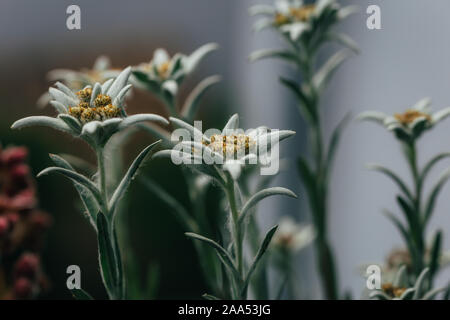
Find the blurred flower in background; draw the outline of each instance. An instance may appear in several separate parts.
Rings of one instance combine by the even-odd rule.
[[[0,299],[29,299],[37,297],[39,293],[47,288],[47,279],[42,270],[40,259],[40,253],[45,232],[51,224],[51,218],[47,213],[40,211],[37,207],[38,203],[35,186],[30,174],[30,169],[26,163],[27,149],[22,147],[11,147],[0,151],[0,257],[1,261],[0,274]]]

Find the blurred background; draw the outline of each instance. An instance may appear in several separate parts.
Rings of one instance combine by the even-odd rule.
[[[270,31],[258,34],[251,32],[252,21],[247,12],[249,5],[271,1],[229,0],[136,0],[124,2],[101,1],[1,0],[0,5],[0,140],[3,145],[24,145],[30,149],[30,162],[34,175],[51,164],[47,153],[69,153],[95,161],[86,146],[70,137],[42,128],[34,128],[12,133],[9,127],[16,119],[37,114],[53,115],[52,109],[37,110],[36,101],[49,86],[46,77],[48,71],[57,68],[78,69],[91,67],[98,55],[109,55],[114,67],[124,67],[150,61],[155,48],[164,47],[172,54],[176,52],[188,53],[208,42],[217,42],[221,49],[207,58],[183,89],[182,97],[201,79],[212,74],[221,74],[223,82],[208,93],[202,103],[199,116],[204,122],[204,127],[222,127],[228,117],[236,112],[240,112],[243,128],[266,125],[272,128],[297,130],[297,136],[281,146],[282,157],[290,158],[292,163],[277,178],[274,184],[291,188],[300,194],[300,201],[287,201],[283,198],[266,200],[259,213],[261,223],[265,229],[273,225],[281,215],[291,215],[302,221],[308,221],[306,198],[301,188],[292,159],[305,150],[306,135],[292,96],[278,82],[279,75],[291,72],[285,64],[271,60],[250,64],[247,57],[253,50],[283,45],[278,36]],[[432,7],[427,0],[368,1],[352,0],[342,4],[358,4],[362,10],[339,26],[360,45],[361,54],[350,59],[337,73],[323,101],[326,136],[349,110],[355,115],[367,109],[374,109],[390,113],[404,110],[423,97],[432,96],[436,110],[450,105],[450,45],[446,37],[450,22],[446,17],[450,4],[447,0],[435,0]],[[358,266],[367,262],[382,263],[392,247],[402,247],[402,240],[392,225],[381,213],[382,208],[396,209],[395,198],[396,187],[383,176],[364,169],[365,162],[380,162],[404,175],[408,174],[397,143],[387,132],[373,125],[352,122],[344,135],[332,179],[330,206],[330,232],[337,259],[341,287],[350,290],[356,298],[360,296],[366,280],[358,274]],[[143,266],[160,266],[159,285],[154,297],[161,299],[198,299],[204,292],[205,286],[191,241],[185,238],[182,230],[165,206],[135,183],[130,192],[128,217],[132,227],[129,231],[130,241]],[[58,176],[46,176],[38,180],[40,207],[53,215],[53,225],[47,236],[43,262],[50,281],[50,290],[42,297],[49,299],[72,299],[65,285],[67,265],[78,264],[82,271],[82,286],[96,298],[105,297],[98,270],[95,234],[79,211],[76,195],[70,183]],[[299,280],[307,298],[320,298],[320,291],[312,249],[298,256]],[[449,150],[450,123],[446,122],[421,139],[420,155],[422,162],[438,152]],[[156,162],[146,166],[142,174],[149,174],[173,192],[179,191],[173,182],[180,178],[178,169],[163,162]],[[450,230],[449,187],[445,187],[440,198],[429,231],[439,226],[448,234]],[[162,106],[151,95],[138,92],[128,104],[129,113],[148,112],[164,114]],[[366,7],[372,4],[380,5],[382,13],[382,30],[366,29]],[[82,30],[66,30],[66,8],[71,4],[80,5]],[[143,134],[137,136],[129,149],[129,159],[133,158],[141,147],[149,144],[151,138]],[[438,279],[440,284],[446,284],[449,274],[444,271]],[[444,249],[450,248],[450,238],[444,238]],[[440,169],[450,164],[442,163]]]

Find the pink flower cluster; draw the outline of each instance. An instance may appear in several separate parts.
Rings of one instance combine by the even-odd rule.
[[[51,224],[51,219],[48,214],[37,209],[37,201],[35,184],[30,174],[30,169],[26,162],[28,152],[26,148],[20,147],[11,147],[0,151],[0,299],[30,299],[36,296],[47,287],[47,281],[41,267],[40,253],[45,232]]]

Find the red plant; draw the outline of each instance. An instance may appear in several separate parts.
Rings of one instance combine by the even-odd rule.
[[[45,289],[46,279],[41,266],[40,253],[45,232],[51,224],[51,218],[48,214],[37,209],[36,187],[30,173],[30,169],[26,162],[28,152],[26,148],[20,147],[11,147],[4,150],[0,149],[0,299],[32,299]]]

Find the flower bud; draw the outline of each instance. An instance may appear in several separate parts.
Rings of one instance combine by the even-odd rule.
[[[16,263],[14,272],[16,277],[20,278],[24,277],[30,279],[35,279],[39,268],[40,263],[40,259],[39,258],[36,254],[30,253],[24,253]]]
[[[14,294],[17,299],[26,299],[31,297],[33,291],[33,287],[32,283],[29,279],[25,278],[19,278],[15,281],[14,286]]]
[[[5,216],[1,216],[0,219],[0,237],[2,237],[6,235],[9,230],[10,224],[9,220]]]
[[[26,148],[22,147],[12,147],[14,148],[9,148],[3,151],[2,155],[1,156],[3,163],[7,166],[12,166],[24,162],[28,154],[28,152]]]

